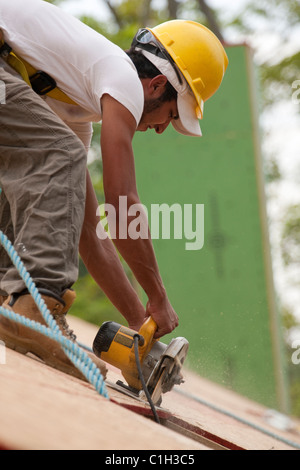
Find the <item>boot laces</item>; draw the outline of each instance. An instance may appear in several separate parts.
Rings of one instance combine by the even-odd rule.
[[[56,314],[58,315],[53,315],[54,318],[59,327],[63,334],[65,336],[72,341],[76,341],[76,336],[73,331],[74,330],[71,330],[66,320],[66,314]]]

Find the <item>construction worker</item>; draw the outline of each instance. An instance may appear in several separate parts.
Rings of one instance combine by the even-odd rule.
[[[145,238],[116,237],[114,241],[107,237],[99,237],[97,212],[98,204],[86,165],[92,134],[92,123],[101,121],[101,149],[103,165],[103,180],[106,203],[111,204],[120,217],[119,198],[126,195],[127,209],[140,202],[136,187],[132,141],[135,132],[153,129],[160,135],[171,122],[175,129],[185,135],[201,136],[199,121],[203,114],[203,104],[220,86],[228,61],[222,45],[210,31],[198,23],[181,20],[167,22],[152,29],[148,28],[139,31],[127,53],[65,11],[42,0],[0,0],[0,78],[3,92],[0,109],[0,228],[14,245],[47,305],[65,335],[75,341],[76,337],[69,328],[65,316],[76,297],[72,287],[78,276],[78,252],[92,277],[134,330],[138,330],[148,316],[152,316],[158,326],[156,337],[160,337],[178,327],[178,317],[169,300],[159,271],[150,236]],[[23,353],[31,352],[53,367],[75,375],[74,367],[55,342],[26,327],[16,324],[0,315],[0,337],[7,346]],[[34,301],[5,251],[1,248],[0,279],[0,293],[3,306],[34,320],[45,323]],[[119,260],[116,248],[128,264],[149,299],[145,309],[128,279]]]

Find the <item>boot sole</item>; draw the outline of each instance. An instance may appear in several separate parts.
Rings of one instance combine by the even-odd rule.
[[[87,380],[76,367],[70,361],[70,365],[67,364],[61,361],[56,357],[44,349],[38,344],[32,340],[18,337],[11,335],[0,327],[0,339],[4,342],[6,347],[24,355],[30,353],[34,355],[43,361],[47,365],[55,369],[85,381]],[[66,355],[66,360],[69,360],[67,357]]]

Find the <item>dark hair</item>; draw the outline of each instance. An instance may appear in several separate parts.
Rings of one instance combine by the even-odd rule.
[[[141,51],[137,51],[132,46],[129,50],[125,51],[130,58],[134,64],[138,72],[139,78],[153,78],[158,75],[162,74],[157,67],[153,64],[143,55]],[[161,102],[176,100],[177,98],[177,92],[168,80],[166,84],[166,89],[160,99]]]

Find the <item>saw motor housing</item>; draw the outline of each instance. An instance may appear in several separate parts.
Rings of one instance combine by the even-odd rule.
[[[96,356],[108,363],[120,369],[123,376],[132,392],[139,394],[143,388],[138,367],[137,366],[135,353],[135,338],[138,338],[138,357],[142,368],[142,372],[147,388],[155,403],[161,402],[161,394],[171,390],[175,384],[179,384],[183,382],[183,378],[181,374],[181,369],[188,350],[188,341],[183,337],[172,339],[170,344],[167,345],[153,338],[157,327],[155,322],[149,317],[138,332],[115,322],[108,321],[102,324],[93,342],[93,350]]]

